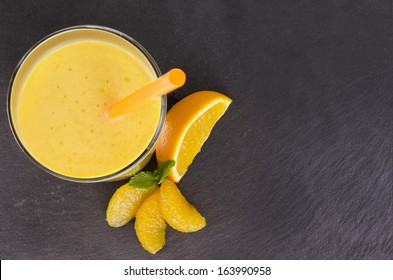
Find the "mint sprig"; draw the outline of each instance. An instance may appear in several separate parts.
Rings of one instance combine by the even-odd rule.
[[[146,171],[142,171],[131,177],[129,182],[128,184],[136,188],[147,189],[149,189],[157,185],[161,184],[168,175],[171,168],[175,165],[175,161],[173,160],[168,160],[158,164],[157,169],[153,171],[155,172]]]
[[[148,172],[144,172],[142,171],[133,176],[130,180],[128,184],[131,186],[136,187],[134,188],[148,189],[152,187],[157,185],[157,180],[154,176],[152,172],[146,171]]]
[[[174,160],[166,160],[168,161],[161,162],[158,166],[156,172],[157,170],[157,173],[160,177],[158,184],[161,184],[168,175],[170,171],[170,170],[173,166],[174,168],[175,162]]]

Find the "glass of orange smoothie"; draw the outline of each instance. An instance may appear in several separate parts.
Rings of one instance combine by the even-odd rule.
[[[104,112],[107,107],[154,80],[162,74],[151,56],[138,42],[121,32],[105,27],[84,25],[67,28],[47,36],[30,49],[18,64],[13,74],[9,88],[8,99],[8,114],[11,128],[17,142],[29,158],[48,173],[67,180],[77,182],[98,182],[120,180],[128,177],[137,172],[145,166],[151,157],[166,114],[166,96],[159,97],[133,110],[120,119],[110,120],[106,118]]]

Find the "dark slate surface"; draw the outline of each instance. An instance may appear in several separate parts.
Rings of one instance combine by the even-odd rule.
[[[5,259],[393,259],[392,159],[392,1],[189,1],[88,1],[0,0],[0,92],[2,101],[0,129],[1,137],[0,162],[0,258]],[[120,230],[107,227],[105,220],[105,209],[110,196],[122,182],[86,185],[71,183],[54,178],[40,170],[28,160],[15,143],[8,125],[5,105],[8,82],[14,67],[22,56],[37,40],[56,30],[78,24],[99,24],[123,31],[141,42],[154,57],[164,72],[175,66],[182,68],[188,73],[188,84],[170,97],[170,104],[195,91],[206,89],[221,91],[234,100],[229,110],[217,126],[179,186],[185,195],[207,218],[208,226],[198,233],[184,234],[168,229],[165,249],[153,256],[144,251],[137,241],[132,222]]]

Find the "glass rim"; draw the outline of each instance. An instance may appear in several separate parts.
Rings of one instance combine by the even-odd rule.
[[[117,171],[106,175],[95,177],[89,177],[83,178],[64,175],[50,169],[42,164],[34,157],[32,155],[24,145],[17,133],[12,116],[11,102],[12,90],[16,76],[23,63],[34,50],[44,42],[57,35],[68,31],[88,29],[97,30],[107,32],[120,37],[138,49],[148,61],[152,67],[157,77],[160,77],[162,74],[156,62],[147,50],[137,41],[123,32],[108,27],[97,25],[77,25],[61,29],[47,35],[35,43],[22,57],[17,64],[11,76],[8,88],[7,97],[7,114],[10,128],[15,139],[18,145],[30,160],[41,169],[54,176],[68,181],[80,183],[85,183],[108,182],[117,178],[127,171],[132,169],[139,165],[149,154],[154,148],[164,123],[167,107],[167,99],[166,95],[161,96],[161,109],[159,121],[153,137],[147,146],[134,161]]]

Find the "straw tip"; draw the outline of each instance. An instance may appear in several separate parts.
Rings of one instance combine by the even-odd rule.
[[[169,79],[171,83],[179,87],[184,85],[186,80],[186,75],[184,71],[178,68],[174,68],[169,71]]]

